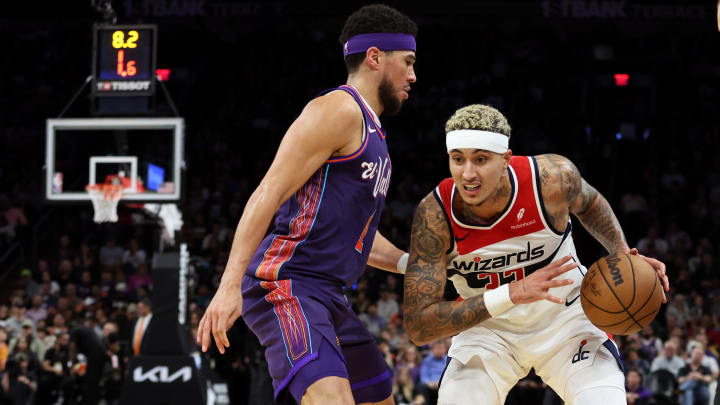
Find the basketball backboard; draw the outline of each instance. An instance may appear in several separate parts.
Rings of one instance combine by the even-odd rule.
[[[84,118],[79,119],[48,119],[46,127],[46,160],[45,165],[46,199],[51,202],[74,202],[91,200],[85,188],[88,184],[105,183],[123,184],[122,200],[134,202],[177,202],[182,196],[182,172],[184,168],[184,120],[180,118]]]

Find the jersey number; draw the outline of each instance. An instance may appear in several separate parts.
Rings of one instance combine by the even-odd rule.
[[[477,278],[481,284],[478,288],[485,288],[489,290],[494,289],[504,284],[514,281],[520,280],[524,278],[524,268],[519,268],[517,269],[509,270],[497,273],[493,272],[482,272],[477,274]]]
[[[363,230],[357,242],[356,241],[355,249],[358,253],[362,253],[364,244],[364,239],[368,231],[369,227],[369,226],[374,216],[375,212],[373,212],[367,221]]]

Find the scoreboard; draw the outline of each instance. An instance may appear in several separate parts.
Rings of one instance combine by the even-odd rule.
[[[92,91],[95,96],[148,96],[154,94],[155,86],[155,76],[157,29],[156,25],[119,25],[95,24],[94,30],[93,75]]]

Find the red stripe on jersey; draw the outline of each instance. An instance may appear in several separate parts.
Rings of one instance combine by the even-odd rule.
[[[535,185],[532,172],[530,158],[526,156],[513,156],[510,161],[517,183],[515,190],[515,202],[508,208],[508,212],[494,223],[487,226],[467,226],[457,222],[452,211],[452,200],[455,187],[454,181],[450,178],[445,179],[437,186],[445,211],[452,224],[457,250],[460,255],[467,254],[481,248],[512,238],[526,235],[543,230],[544,226],[535,196]],[[457,198],[461,198],[458,194]]]
[[[322,184],[326,167],[322,167],[306,184],[295,193],[299,208],[298,212],[290,223],[290,235],[279,235],[274,238],[270,246],[265,252],[263,260],[256,270],[256,277],[265,280],[276,280],[281,266],[291,258],[298,244],[306,239],[317,214],[323,189]]]

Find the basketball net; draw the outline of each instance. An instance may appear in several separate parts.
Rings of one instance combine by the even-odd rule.
[[[86,188],[92,202],[94,210],[94,222],[98,223],[111,222],[118,222],[117,209],[118,203],[122,196],[123,192],[123,186],[118,184],[89,184]]]

